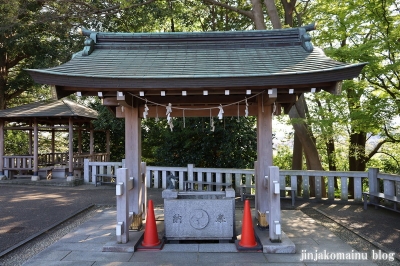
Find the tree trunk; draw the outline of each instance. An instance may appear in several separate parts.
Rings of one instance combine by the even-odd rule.
[[[326,142],[325,144],[327,152],[328,159],[328,163],[329,171],[337,171],[336,161],[335,148],[335,143],[333,139],[334,138],[329,138]],[[335,177],[334,180],[334,188],[337,189],[339,188],[338,183],[338,177]]]
[[[302,170],[303,160],[303,149],[300,141],[297,135],[297,133],[295,130],[294,139],[293,149],[292,166],[292,170]],[[297,195],[302,195],[302,176],[297,176]]]
[[[0,49],[0,110],[1,110],[5,109],[6,101],[5,96],[6,96],[5,92],[6,92],[7,79],[7,75],[6,56],[4,51],[2,50],[4,49]]]
[[[302,144],[304,153],[306,157],[308,169],[317,170],[323,170],[318,151],[317,149],[311,133],[309,130],[307,125],[304,121],[305,115],[305,111],[304,98],[302,95],[289,112],[289,115],[292,121],[293,128],[294,128],[297,136]],[[310,177],[310,196],[315,196],[315,184],[314,179]],[[325,183],[322,179],[322,190],[321,192],[323,197],[326,197],[326,192]]]
[[[284,8],[285,21],[285,25],[290,25],[288,26],[293,27],[293,14],[295,9],[296,1],[297,0],[291,0],[289,1],[285,0],[281,0],[281,2]]]
[[[272,23],[274,29],[278,29],[282,28],[282,26],[278,12],[274,0],[264,0],[264,2],[266,6],[268,15],[269,15],[271,23]]]
[[[262,9],[262,4],[261,0],[251,0],[252,6],[253,21],[255,25],[255,29],[260,30],[265,30],[266,28],[264,17]]]
[[[366,133],[364,132],[354,132],[354,130],[353,129],[350,136],[349,159],[349,170],[352,171],[365,171],[366,163],[365,151],[366,139]],[[349,198],[354,198],[354,181],[351,177],[349,180],[348,188],[348,192]]]

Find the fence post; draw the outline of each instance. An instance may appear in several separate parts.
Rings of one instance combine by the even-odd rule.
[[[84,159],[84,183],[87,184],[88,184],[90,180],[89,179],[90,174],[89,173],[89,159]]]
[[[117,242],[124,244],[129,241],[129,228],[133,215],[129,213],[129,203],[128,199],[129,199],[128,191],[133,188],[133,178],[129,178],[128,173],[128,168],[117,168],[116,185],[116,191],[117,213],[117,219],[116,232]]]
[[[362,200],[362,182],[361,177],[354,177],[354,201],[359,202],[363,201]]]
[[[322,197],[322,188],[321,183],[322,183],[321,181],[322,177],[320,176],[316,176],[314,177],[315,183],[315,195],[316,199],[321,199]]]
[[[377,168],[369,168],[368,171],[368,176],[369,188],[369,192],[379,192],[378,185],[377,176],[378,178],[379,169]]]
[[[379,190],[378,177],[379,169],[377,168],[369,168],[368,171],[368,176],[369,192],[376,193],[380,192]],[[377,199],[374,197],[370,197],[370,202],[375,202],[376,204]]]
[[[194,164],[188,164],[187,169],[188,177],[188,181],[194,181],[194,174],[193,167],[194,169]]]
[[[342,175],[341,180],[341,200],[347,201],[348,199],[348,185],[347,180],[348,182],[348,177],[343,177]]]
[[[394,196],[395,196],[395,181],[389,180],[384,179],[383,182],[383,193],[387,195]]]

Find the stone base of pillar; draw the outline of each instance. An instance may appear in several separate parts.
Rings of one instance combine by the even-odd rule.
[[[4,175],[0,175],[0,180],[6,180],[8,178]]]
[[[133,214],[131,226],[130,224],[130,230],[134,230],[137,231],[141,230],[142,226],[143,226],[142,219],[142,213],[138,214]]]
[[[73,176],[67,176],[67,181],[70,182],[74,181],[75,179],[75,177]]]
[[[40,176],[32,176],[31,179],[31,181],[39,181],[40,180]]]

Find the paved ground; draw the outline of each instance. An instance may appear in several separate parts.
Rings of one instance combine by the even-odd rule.
[[[114,187],[86,185],[74,187],[51,187],[12,185],[0,184],[0,254],[21,241],[64,220],[68,217],[93,204],[111,206],[111,208],[101,208],[94,213],[93,220],[98,222],[114,220],[115,192]],[[342,230],[341,224],[362,239],[366,239],[378,246],[382,248],[384,253],[394,252],[400,258],[400,214],[391,211],[370,207],[365,211],[360,204],[352,204],[336,202],[332,203],[320,203],[297,200],[295,208],[291,207],[290,200],[282,200],[282,209],[292,211],[285,216],[295,219],[285,218],[285,230],[290,238],[297,239],[296,246],[307,245],[309,240],[314,244],[319,242],[313,239],[330,234],[323,231],[330,229],[332,237],[336,234],[343,238]],[[191,256],[196,256],[196,262],[203,264],[208,264],[209,260],[222,261],[226,254],[211,254],[207,255],[194,253],[197,254],[178,255],[186,261],[192,260]],[[153,200],[156,208],[162,207],[161,190],[148,189],[149,199]],[[158,255],[148,255],[135,253],[125,260],[128,261],[154,260]],[[277,262],[283,258],[272,255],[262,255],[259,261],[251,261],[254,263]],[[351,245],[352,240],[341,239],[338,243],[347,242]],[[229,254],[235,261],[240,262],[243,257],[235,259],[235,255]],[[242,204],[238,198],[236,206],[239,210]],[[335,247],[336,240],[328,239]],[[87,228],[87,223],[83,223],[81,228]],[[304,235],[314,235],[307,240]],[[347,250],[351,252],[353,247],[347,246]],[[110,229],[110,235],[116,229]],[[290,263],[295,263],[295,256]],[[315,247],[312,245],[308,245],[309,249]],[[363,252],[362,247],[357,250]],[[297,255],[302,254],[299,249]],[[96,265],[105,265],[98,262]],[[63,238],[59,244],[66,240]],[[106,265],[116,265],[118,263],[111,264]],[[161,257],[158,262],[162,261]]]

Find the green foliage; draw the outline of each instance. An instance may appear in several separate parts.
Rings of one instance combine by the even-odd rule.
[[[7,130],[9,131],[5,131],[4,154],[7,155],[25,155],[29,154],[29,149],[28,145],[29,141],[29,137],[28,132],[19,131],[11,130]]]
[[[144,150],[143,155],[145,160],[152,165],[175,166],[183,166],[192,163],[199,167],[245,168],[252,168],[256,155],[256,143],[255,118],[251,117],[247,118],[241,118],[239,122],[234,117],[226,117],[221,121],[215,121],[215,132],[210,131],[210,118],[175,118],[173,131],[171,132],[164,119],[156,123],[154,118],[143,121],[143,144]]]
[[[280,169],[292,169],[292,162],[293,154],[290,146],[284,145],[280,145],[276,150],[276,151],[273,158],[273,165],[277,166]]]
[[[391,143],[399,141],[396,125],[396,118],[399,114],[398,96],[399,86],[399,73],[400,69],[396,58],[399,58],[400,45],[398,41],[399,23],[399,14],[395,7],[396,0],[384,1],[370,0],[372,1],[349,0],[330,1],[318,0],[310,11],[310,17],[318,21],[318,31],[313,32],[314,37],[313,43],[323,48],[326,54],[336,60],[349,63],[369,62],[358,79],[344,81],[341,95],[333,96],[326,93],[319,93],[311,96],[308,101],[310,108],[310,118],[321,156],[327,160],[327,155],[323,151],[328,140],[333,139],[339,152],[336,152],[336,162],[339,170],[354,169],[355,164],[359,166],[359,170],[365,170],[364,165],[376,165],[381,158],[378,154],[386,149]],[[385,167],[388,171],[392,167]],[[319,105],[312,103],[318,101]],[[381,142],[387,142],[381,146]]]
[[[89,101],[89,107],[90,107],[98,111],[99,114],[98,119],[93,121],[94,129],[96,130],[94,136],[94,152],[106,152],[106,131],[108,130],[110,133],[110,161],[121,161],[125,156],[125,128],[124,119],[116,118],[105,105],[104,107],[96,97],[95,101]],[[89,143],[86,143],[86,149],[89,150]],[[90,138],[85,138],[88,140]]]

